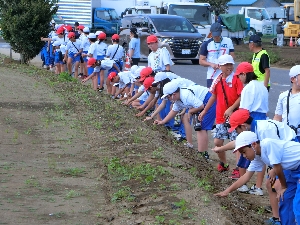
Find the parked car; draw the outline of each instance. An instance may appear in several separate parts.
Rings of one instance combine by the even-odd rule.
[[[139,36],[141,43],[141,59],[147,59],[149,53],[149,49],[147,45],[146,40],[147,36],[152,35],[152,34],[157,36],[159,40],[159,47],[166,47],[168,50],[173,61],[174,60],[191,60],[193,64],[199,64],[199,49],[203,39],[204,38],[189,21],[185,18],[180,16],[172,15],[159,14],[155,15],[149,14],[142,14],[140,15],[128,15],[122,19],[122,26],[120,34],[120,43],[129,43],[130,39],[130,32],[129,28],[133,27],[137,28],[139,32]]]

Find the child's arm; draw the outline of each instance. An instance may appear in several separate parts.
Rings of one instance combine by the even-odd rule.
[[[168,100],[163,100],[159,106],[152,114],[150,117],[146,117],[144,121],[153,119],[159,112],[165,108],[167,101]]]
[[[147,106],[144,110],[137,114],[135,115],[138,117],[143,116],[147,111],[148,110],[152,108],[155,104],[156,103],[158,98],[156,97],[155,96],[152,100]]]
[[[239,107],[240,103],[241,97],[239,97],[232,106],[231,106],[226,110],[224,114],[224,118],[226,118],[226,119],[231,116],[232,112],[233,114],[234,109],[237,109]]]
[[[287,188],[286,181],[282,168],[281,164],[274,164],[273,167],[274,170],[276,175],[277,175],[279,180],[281,184],[281,189],[277,195],[278,200],[282,199],[282,201],[284,200],[283,197],[283,195]]]
[[[227,144],[220,147],[215,147],[211,150],[213,151],[217,153],[218,153],[234,149],[235,147],[235,140],[233,141],[227,143]]]
[[[118,66],[114,63],[113,62],[113,67],[119,72],[117,73],[121,72]]]
[[[41,41],[52,41],[52,38],[47,38],[41,37]]]
[[[143,104],[143,105],[140,106],[136,109],[140,110],[144,110],[145,106],[146,108],[154,98],[156,96],[154,94],[150,94],[147,99]]]
[[[93,73],[84,79],[83,78],[82,83],[84,83],[90,79],[98,73],[93,72]]]
[[[220,197],[224,197],[228,196],[228,194],[236,190],[240,187],[245,184],[250,180],[254,173],[254,171],[246,171],[246,173],[235,182],[232,185],[222,192],[220,192],[213,195]]]
[[[114,97],[115,100],[116,98],[116,97],[124,91],[127,86],[128,85],[129,85],[129,83],[127,84],[121,89],[118,90]]]
[[[160,121],[161,120],[155,120],[154,123],[159,125],[163,125],[173,118],[177,115],[178,111],[174,111],[172,109],[164,119]]]
[[[135,100],[139,98],[144,92],[145,91],[141,91],[137,93],[127,101],[128,102],[124,104],[126,105],[129,105]]]

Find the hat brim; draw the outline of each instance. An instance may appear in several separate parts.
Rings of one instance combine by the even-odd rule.
[[[237,125],[235,126],[231,126],[229,130],[227,131],[229,132],[233,132],[236,128],[237,127],[239,126]]]
[[[169,94],[166,94],[162,96],[161,99],[166,99]]]
[[[245,145],[239,146],[236,148],[233,151],[232,153],[234,153],[237,152],[239,149],[241,149],[242,147],[244,147],[250,144],[245,144]],[[251,143],[250,143],[251,144]]]
[[[241,74],[241,72],[240,71],[236,71],[234,74],[234,76],[237,76]]]
[[[87,67],[91,67],[93,65],[87,65]]]

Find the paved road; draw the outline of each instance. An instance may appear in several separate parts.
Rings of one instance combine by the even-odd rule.
[[[271,87],[269,97],[269,118],[273,118],[278,97],[280,93],[290,88],[290,83],[288,74],[289,70],[285,69],[275,68],[271,68]],[[170,69],[177,74],[183,77],[194,81],[194,82],[204,86],[206,86],[206,73],[207,69],[199,65],[194,65],[189,61],[177,61],[175,65]],[[4,54],[9,55],[9,46],[7,43],[0,41],[0,53]],[[32,60],[34,65],[41,65],[41,61],[39,56]],[[19,58],[18,54],[13,54],[13,58]],[[142,65],[146,65],[145,61],[139,64]]]

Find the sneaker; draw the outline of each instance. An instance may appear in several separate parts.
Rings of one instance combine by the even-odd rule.
[[[249,194],[257,195],[262,196],[263,194],[263,190],[261,188],[257,188],[254,184],[250,189]]]
[[[228,178],[235,180],[239,179],[240,178],[240,174],[238,169],[234,169],[231,176]]]
[[[104,87],[100,88],[97,88],[97,91],[102,92],[104,89]]]
[[[280,223],[279,218],[276,218],[272,217],[267,220],[265,220],[265,224],[268,225],[281,225],[281,221]]]
[[[193,148],[193,144],[192,144],[188,142],[184,143],[184,146],[188,148]]]
[[[249,191],[249,187],[248,189],[247,185],[242,185],[241,187],[237,189],[239,192],[243,193],[247,193]]]
[[[224,162],[220,162],[218,165],[217,170],[220,172],[228,171],[229,169],[229,165],[227,164],[222,163]]]
[[[209,155],[207,151],[203,151],[205,152],[198,152],[201,156],[202,157],[207,160],[209,160]]]
[[[173,131],[170,131],[170,134],[176,138],[180,138],[181,136],[181,135]]]

